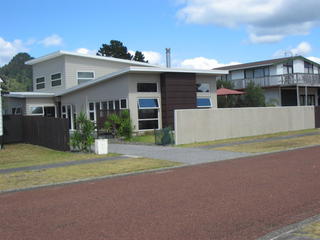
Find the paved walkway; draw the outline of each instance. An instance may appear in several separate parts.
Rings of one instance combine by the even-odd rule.
[[[158,172],[120,177],[69,185],[45,188],[21,192],[0,194],[0,240],[19,240],[23,239],[42,240],[66,239],[71,240],[95,240],[99,239],[126,240],[166,240],[170,239],[183,240],[255,240],[270,232],[320,213],[320,161],[319,163],[320,147],[310,148],[221,162],[198,165]]]
[[[225,151],[209,150],[197,148],[184,148],[176,147],[150,146],[140,145],[118,144],[109,144],[109,152],[136,156],[156,159],[167,160],[178,162],[186,164],[196,164],[201,163],[218,161],[237,158],[249,156],[254,155],[247,153],[241,153]]]
[[[278,230],[268,234],[263,237],[258,239],[259,240],[311,240],[320,239],[320,215],[319,215],[312,217],[300,222],[290,225]]]
[[[311,133],[298,134],[286,136],[281,136],[266,138],[260,139],[256,139],[244,141],[238,141],[227,143],[219,144],[207,145],[203,146],[199,146],[199,148],[209,149],[222,147],[231,146],[237,145],[254,143],[267,142],[271,141],[287,139],[291,139],[299,137],[309,136],[320,135],[320,132],[309,132]]]
[[[29,166],[25,167],[14,168],[4,169],[0,169],[0,174],[13,173],[13,172],[26,171],[37,170],[54,168],[70,166],[84,164],[96,163],[101,162],[114,160],[118,160],[128,158],[127,156],[117,156],[115,157],[111,157],[95,159],[82,160],[72,161],[57,163],[48,164],[40,165]]]

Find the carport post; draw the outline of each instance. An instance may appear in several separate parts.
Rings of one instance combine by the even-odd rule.
[[[307,106],[308,105],[307,100],[307,86],[305,86],[305,106]]]

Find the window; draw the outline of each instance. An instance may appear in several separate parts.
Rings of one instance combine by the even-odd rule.
[[[108,101],[108,104],[109,110],[114,110],[114,102],[112,101]]]
[[[127,109],[127,100],[125,99],[121,99],[120,102],[120,109]]]
[[[56,86],[60,86],[61,84],[61,73],[59,73],[51,75],[51,85],[52,87]]]
[[[95,104],[92,102],[90,102],[89,105],[89,118],[91,121],[95,121]]]
[[[36,78],[36,89],[41,89],[45,88],[45,77],[39,77],[41,78]]]
[[[120,101],[118,100],[113,101],[115,102],[115,110],[119,110],[120,108]]]
[[[290,60],[283,64],[283,68],[284,74],[293,74],[293,60]]]
[[[196,84],[197,88],[197,92],[209,92],[210,90],[209,84],[207,83],[199,83],[201,84]]]
[[[21,107],[15,107],[17,108],[12,108],[12,115],[21,115],[22,113]]]
[[[101,101],[101,110],[108,110],[108,102],[107,101],[103,101],[102,103]]]
[[[155,83],[137,83],[137,91],[140,92],[157,92],[157,84]]]
[[[31,107],[31,114],[34,115],[43,115],[44,111],[43,110],[43,106],[38,106],[34,107]]]
[[[158,121],[159,115],[159,109],[158,99],[138,99],[138,114],[139,130],[145,130],[158,129],[159,127],[159,119]]]
[[[304,62],[305,73],[312,74],[313,74],[313,64],[312,64],[308,62]]]
[[[264,69],[262,68],[256,68],[258,69],[254,69],[254,77],[256,78],[260,78],[264,77]]]
[[[66,106],[64,104],[61,109],[61,114],[62,118],[67,118]]]
[[[78,84],[82,84],[83,83],[94,79],[94,72],[77,72],[77,76]]]
[[[138,102],[138,106],[140,109],[157,108],[159,107],[158,102],[158,100],[156,99],[139,99]]]
[[[211,99],[209,98],[197,98],[197,107],[201,108],[205,108],[212,107],[211,103]]]
[[[250,70],[245,70],[245,77],[246,79],[250,79],[254,78],[254,74],[253,70],[249,69]]]

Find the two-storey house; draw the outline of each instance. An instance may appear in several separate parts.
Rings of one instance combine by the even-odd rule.
[[[99,122],[101,113],[128,109],[132,120],[135,131],[141,131],[160,128],[168,126],[173,127],[174,109],[206,108],[217,107],[216,86],[216,77],[227,74],[228,70],[203,70],[166,68],[145,63],[108,57],[94,56],[61,51],[25,62],[33,67],[33,92],[12,92],[5,96],[6,113],[11,114],[37,115],[67,118],[71,129],[75,129],[75,118],[81,112],[86,113],[89,119],[95,122]]]
[[[229,74],[221,78],[223,79],[232,81],[234,88],[243,90],[247,88],[248,83],[253,82],[263,88],[266,102],[275,104],[281,106],[319,105],[320,87],[320,64],[319,64],[301,56],[296,56],[292,57],[288,57],[248,63],[216,68],[214,70],[228,70]]]

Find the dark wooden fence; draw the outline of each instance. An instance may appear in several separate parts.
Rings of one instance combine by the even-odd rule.
[[[3,143],[16,143],[21,142],[39,145],[57,150],[64,151],[69,151],[69,136],[68,119],[55,118],[38,116],[18,116],[8,115],[3,117],[3,124],[4,130]]]
[[[320,106],[315,106],[315,126],[316,128],[320,128]]]

